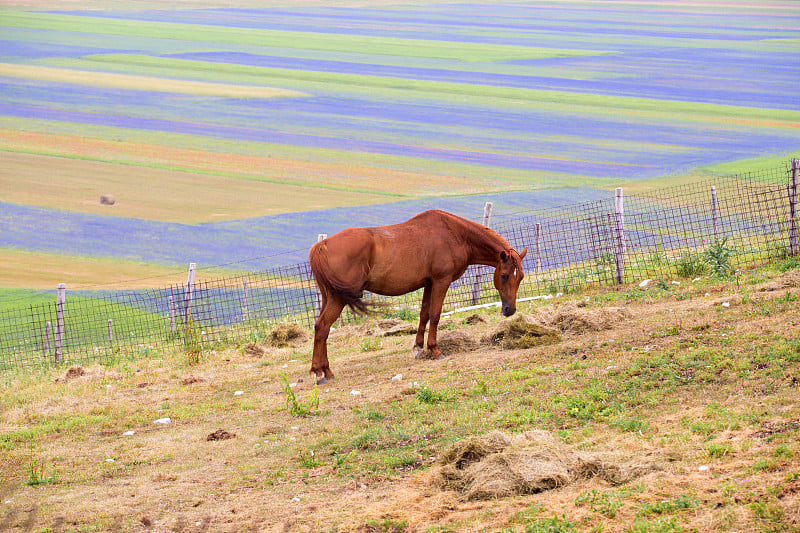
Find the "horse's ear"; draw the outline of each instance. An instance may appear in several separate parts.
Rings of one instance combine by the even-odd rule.
[[[508,256],[508,255],[504,250],[500,252],[500,258],[502,262],[505,262],[507,260]]]
[[[526,246],[519,255],[521,261],[526,256],[528,249]]]

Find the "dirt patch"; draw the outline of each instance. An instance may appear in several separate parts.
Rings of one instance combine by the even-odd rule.
[[[86,370],[80,366],[73,366],[68,369],[62,376],[55,379],[56,383],[68,382],[79,378],[87,374]]]
[[[564,486],[577,480],[597,477],[613,485],[619,485],[661,468],[652,460],[622,462],[608,455],[577,451],[559,442],[551,433],[543,431],[530,431],[514,436],[496,431],[480,437],[473,437],[457,443],[445,452],[435,479],[440,489],[459,493],[465,500],[484,500],[536,493]]]
[[[369,334],[380,337],[385,336],[396,336],[414,334],[417,332],[417,326],[402,320],[396,319],[386,319],[384,320],[378,320],[374,325],[369,327]]]
[[[245,346],[244,351],[245,355],[252,357],[259,357],[257,358],[263,357],[267,350],[262,346],[258,344],[254,343],[250,343]]]
[[[631,318],[631,313],[627,309],[616,307],[607,307],[596,309],[581,307],[574,303],[567,303],[557,307],[546,307],[538,311],[532,319],[536,322],[557,329],[563,333],[582,334],[612,329],[619,324]]]
[[[186,386],[197,383],[204,382],[204,378],[190,377],[186,377],[188,378],[184,378],[181,382],[182,385]]]
[[[277,325],[271,332],[267,340],[271,346],[280,348],[303,342],[309,337],[308,332],[297,323],[286,322]]]
[[[484,340],[485,344],[498,345],[505,349],[522,349],[558,343],[562,341],[562,335],[558,330],[536,323],[532,317],[521,314],[512,319],[505,321],[488,336]]]
[[[219,429],[212,433],[207,436],[206,441],[215,441],[231,439],[236,437],[236,435],[227,431],[223,429]]]

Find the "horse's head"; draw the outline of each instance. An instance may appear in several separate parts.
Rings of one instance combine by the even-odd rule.
[[[516,311],[516,302],[518,287],[524,276],[522,265],[522,260],[525,256],[527,252],[527,246],[520,254],[512,249],[501,251],[499,257],[499,261],[494,274],[494,284],[501,297],[502,307],[502,314],[505,316],[512,316]]]

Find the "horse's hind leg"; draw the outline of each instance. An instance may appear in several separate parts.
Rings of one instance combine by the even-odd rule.
[[[318,384],[326,383],[328,379],[332,379],[334,375],[330,369],[327,354],[327,341],[330,331],[332,325],[340,315],[344,306],[343,301],[337,296],[333,296],[327,297],[323,295],[323,299],[319,316],[315,323],[315,330],[312,363],[310,371],[316,375]]]
[[[424,288],[420,311],[420,319],[414,346],[413,349],[413,353],[416,358],[420,358],[424,352],[424,337],[426,328],[430,315],[430,300],[431,288],[430,283],[427,283]]]

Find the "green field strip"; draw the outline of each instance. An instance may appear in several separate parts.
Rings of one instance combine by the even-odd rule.
[[[586,51],[505,45],[492,45],[431,40],[374,37],[368,36],[226,27],[164,22],[126,20],[44,13],[0,12],[0,26],[127,36],[170,39],[201,42],[270,46],[356,53],[366,51],[379,55],[450,59],[467,62],[483,62],[597,55],[607,53],[600,51]]]
[[[269,155],[273,157],[308,161],[321,164],[334,163],[369,166],[397,171],[415,172],[443,176],[459,176],[478,183],[487,182],[482,191],[498,191],[560,188],[566,185],[581,187],[604,187],[619,182],[614,179],[546,171],[535,171],[405,156],[359,152],[215,138],[213,144],[217,152],[247,155]],[[0,127],[21,131],[74,135],[101,140],[112,138],[126,142],[161,145],[185,149],[208,150],[209,138],[192,134],[172,133],[36,119],[0,116]],[[13,138],[3,138],[0,147],[4,150],[130,165],[145,165],[133,161],[116,159],[90,158],[42,150],[19,150],[13,147]],[[459,195],[458,191],[436,193],[418,191],[417,197]],[[259,176],[231,174],[232,178],[260,180]],[[318,183],[309,183],[308,187],[319,187]]]
[[[232,76],[251,76],[271,86],[285,86],[279,80],[324,84],[321,88],[336,84],[352,87],[410,92],[443,96],[478,97],[483,105],[492,98],[526,104],[549,104],[560,105],[574,112],[577,107],[600,109],[604,115],[620,110],[641,113],[672,114],[673,118],[695,122],[715,122],[720,118],[767,120],[772,122],[768,127],[796,127],[800,120],[800,111],[669,100],[533,89],[420,80],[357,74],[347,74],[238,65],[127,54],[105,54],[86,57],[80,60],[62,59],[49,60],[47,64],[64,65],[72,68],[119,69],[128,72],[146,72],[152,75],[171,73],[176,77],[182,72],[187,76],[198,78],[228,79]],[[307,92],[314,92],[314,87],[305,84],[296,88],[306,87]]]

